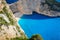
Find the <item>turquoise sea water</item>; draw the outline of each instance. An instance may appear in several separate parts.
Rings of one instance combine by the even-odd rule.
[[[36,14],[32,14],[34,15],[27,15],[29,16],[23,15],[19,21],[18,22],[21,26],[23,30],[24,30],[26,35],[29,37],[31,37],[31,35],[36,34],[40,34],[44,40],[60,40],[60,18],[53,18],[42,15]],[[8,4],[9,3],[10,4],[16,2],[18,0],[6,0]],[[59,2],[60,2],[60,0],[55,0]]]
[[[52,18],[47,16],[36,14],[38,13],[35,13],[32,15],[27,16],[29,15],[23,15],[21,18],[18,22],[21,26],[22,28],[25,32],[25,34],[29,37],[30,37],[34,34],[40,34],[44,40],[60,40],[60,18],[56,17],[58,18]]]
[[[44,40],[60,40],[60,18],[54,18],[56,19],[51,19],[39,20],[26,19],[22,19],[19,21],[19,25],[20,24],[22,28],[25,32],[28,37],[31,37],[31,35],[36,34],[40,34]]]

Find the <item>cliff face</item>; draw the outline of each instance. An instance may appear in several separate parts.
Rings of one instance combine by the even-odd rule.
[[[19,26],[15,18],[15,17],[12,12],[9,8],[10,7],[6,4],[5,0],[0,0],[0,40],[11,40],[11,38],[20,37],[24,38],[25,36],[23,31]]]
[[[59,16],[60,16],[60,7],[57,6],[59,3],[51,1],[52,0],[48,1],[50,0],[19,0],[19,1],[15,3],[17,8],[20,12],[22,14],[32,14],[32,11],[35,11],[39,13],[40,14],[41,14],[54,17]],[[54,3],[55,3],[55,4],[54,5]],[[14,11],[14,10],[13,9],[13,11]]]

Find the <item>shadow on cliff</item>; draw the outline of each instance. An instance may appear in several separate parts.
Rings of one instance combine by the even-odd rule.
[[[27,15],[25,14],[20,18],[25,19],[37,19],[35,20],[42,19],[49,19],[56,18],[60,18],[60,17],[51,17],[44,15],[38,13],[34,11],[33,10],[32,15]]]

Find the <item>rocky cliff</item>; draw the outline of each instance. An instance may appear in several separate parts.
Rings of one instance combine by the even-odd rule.
[[[20,37],[18,38],[22,37],[20,38],[25,38],[25,35],[23,31],[19,25],[18,24],[16,19],[15,18],[15,17],[9,7],[5,1],[6,0],[0,0],[0,40],[13,40],[13,38]]]
[[[18,2],[14,3],[14,4],[20,12],[22,14],[32,14],[32,11],[35,11],[39,13],[40,14],[41,14],[54,17],[59,16],[60,16],[60,6],[59,5],[60,3],[56,2],[56,0],[18,0]],[[13,8],[13,7],[12,6],[12,8]],[[14,11],[14,10],[13,9],[13,11]]]

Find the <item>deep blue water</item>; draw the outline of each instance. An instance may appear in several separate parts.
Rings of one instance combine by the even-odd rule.
[[[6,0],[8,4],[14,3],[15,2],[19,0]],[[60,2],[60,0],[57,0],[55,1]]]
[[[19,0],[6,0],[8,4],[14,3],[15,2]],[[60,2],[60,0],[57,0],[55,1]]]
[[[57,18],[52,17],[54,18],[46,16],[38,14],[34,12],[33,13],[32,15],[23,15],[19,21],[18,22],[21,26],[23,30],[24,30],[26,35],[29,37],[30,37],[34,34],[40,34],[44,40],[60,40],[60,17],[55,17]]]
[[[60,2],[60,0],[55,0],[58,2]]]
[[[6,0],[7,3],[10,4],[15,2],[19,0]]]

